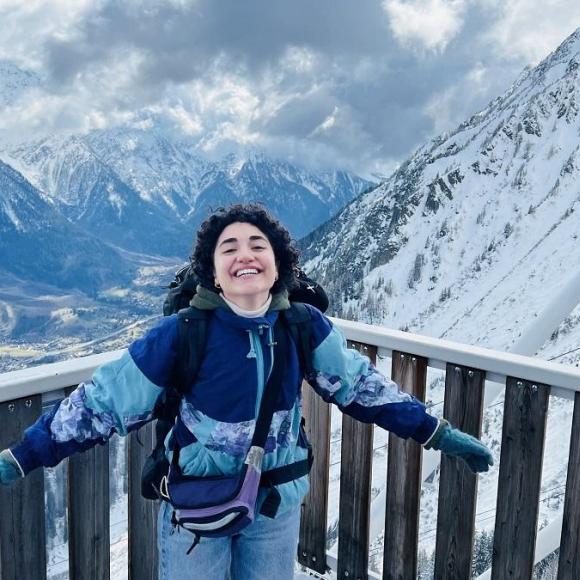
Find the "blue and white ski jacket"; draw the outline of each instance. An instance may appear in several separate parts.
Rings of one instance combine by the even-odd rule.
[[[244,318],[233,313],[221,298],[208,290],[201,289],[192,302],[194,306],[214,310],[209,319],[205,351],[198,375],[188,395],[183,398],[176,426],[166,440],[167,454],[171,460],[171,434],[181,443],[180,465],[184,474],[200,476],[230,475],[239,472],[250,445],[265,384],[273,366],[272,330],[280,311],[290,306],[285,297],[274,297],[270,310],[261,318]],[[125,435],[152,420],[152,411],[161,392],[171,384],[177,353],[177,315],[164,319],[142,338],[134,342],[119,360],[105,364],[96,370],[90,382],[80,384],[71,394],[26,430],[23,440],[10,450],[25,474],[40,466],[54,466],[67,456],[105,442],[115,433]],[[437,428],[437,420],[426,412],[424,404],[398,389],[396,384],[379,373],[366,357],[346,347],[346,341],[338,329],[316,308],[308,306],[312,320],[312,361],[315,374],[307,379],[319,395],[356,419],[368,423],[374,423],[404,438],[410,437],[421,443],[428,441]],[[297,347],[289,334],[286,356],[286,370],[266,444],[263,471],[307,458],[307,443],[301,427],[301,374]],[[308,481],[306,476],[277,487],[281,497],[279,514],[296,506],[308,490]]]

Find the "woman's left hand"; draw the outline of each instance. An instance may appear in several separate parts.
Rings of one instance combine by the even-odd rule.
[[[438,429],[434,436],[434,441],[426,446],[443,452],[449,455],[459,457],[465,461],[471,471],[475,473],[488,471],[490,466],[494,463],[492,455],[488,447],[476,438],[453,427],[447,423],[443,423]]]

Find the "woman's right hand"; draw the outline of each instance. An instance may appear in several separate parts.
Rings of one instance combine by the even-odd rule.
[[[0,484],[5,485],[10,485],[22,477],[19,467],[13,460],[9,451],[5,450],[0,453]]]

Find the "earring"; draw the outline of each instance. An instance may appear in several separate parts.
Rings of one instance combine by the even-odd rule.
[[[216,277],[214,280],[214,286],[218,289],[222,288],[221,287]]]

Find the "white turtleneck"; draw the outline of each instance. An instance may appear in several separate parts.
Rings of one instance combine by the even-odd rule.
[[[272,295],[270,294],[266,302],[262,306],[255,310],[247,310],[240,307],[226,298],[223,293],[219,293],[222,298],[235,314],[243,317],[250,318],[262,317],[268,310],[270,306],[272,299]]]

